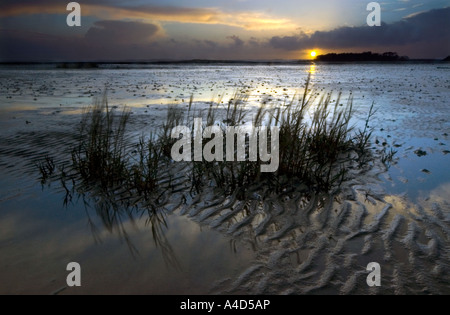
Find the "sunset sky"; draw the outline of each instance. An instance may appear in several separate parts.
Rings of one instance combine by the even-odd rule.
[[[129,0],[78,0],[82,10],[81,27],[68,27],[65,19],[70,12],[66,10],[68,0],[0,0],[0,61],[123,61],[199,59],[307,59],[311,50],[316,49],[318,53],[371,51],[376,52],[394,51],[412,58],[444,58],[450,54],[450,0],[382,0],[382,27],[368,27],[366,23],[368,12],[365,8],[370,1],[360,0],[322,0],[318,1],[300,0]]]

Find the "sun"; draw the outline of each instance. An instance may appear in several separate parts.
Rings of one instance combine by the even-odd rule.
[[[317,56],[317,52],[315,51],[311,51],[310,55],[312,56],[310,57],[314,57],[313,58]]]

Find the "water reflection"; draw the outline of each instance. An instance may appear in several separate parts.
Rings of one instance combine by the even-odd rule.
[[[424,293],[425,288],[433,293],[446,293],[447,287],[441,283],[442,271],[450,264],[445,254],[439,250],[440,244],[449,244],[448,205],[434,196],[423,205],[415,205],[398,196],[385,196],[374,175],[361,173],[358,179],[362,184],[343,185],[340,192],[333,194],[316,194],[301,183],[286,183],[280,191],[270,191],[262,184],[243,197],[238,191],[229,196],[217,193],[214,189],[206,189],[188,200],[182,198],[187,188],[163,194],[156,203],[125,196],[116,190],[106,192],[75,178],[70,181],[71,186],[65,182],[67,205],[81,199],[89,209],[93,209],[106,231],[120,235],[135,256],[137,251],[129,232],[133,227],[139,225],[138,219],[144,219],[146,227],[151,227],[153,243],[158,247],[165,264],[173,269],[180,265],[172,240],[180,240],[167,235],[174,232],[181,233],[182,237],[190,236],[189,225],[182,225],[176,230],[168,228],[168,216],[176,211],[191,216],[187,221],[198,221],[230,237],[230,248],[237,253],[236,240],[245,241],[256,253],[256,260],[251,265],[237,271],[241,274],[234,278],[228,278],[214,287],[217,293],[234,293],[249,292],[255,294],[306,293]],[[366,287],[364,271],[368,263],[375,261],[383,262],[385,287],[380,290]],[[186,246],[183,258],[201,255],[209,266],[204,269],[213,273],[218,259],[215,242],[211,242],[191,253],[191,246]],[[441,196],[448,195],[448,184],[435,193]],[[88,217],[91,226],[96,229],[95,218]],[[432,270],[431,274],[425,274],[420,270]]]
[[[83,198],[73,194],[70,213],[60,211],[51,192],[23,192],[23,186],[11,196],[11,202],[1,197],[0,228],[0,292],[32,291],[40,283],[50,283],[59,269],[58,279],[65,280],[64,263],[81,258],[91,265],[85,268],[86,290],[96,293],[119,292],[125,287],[140,293],[204,293],[208,290],[196,290],[200,280],[208,286],[219,278],[230,278],[231,292],[302,293],[329,292],[331,286],[336,293],[367,292],[364,275],[366,262],[379,260],[386,269],[386,278],[381,292],[429,293],[439,291],[448,293],[448,271],[449,217],[448,198],[450,190],[448,186],[439,186],[421,206],[425,212],[398,195],[384,198],[392,207],[370,194],[347,192],[333,203],[317,206],[317,199],[307,195],[300,198],[286,192],[263,202],[256,198],[247,204],[216,194],[198,197],[204,204],[191,200],[192,207],[184,207],[184,213],[192,214],[192,218],[170,213],[171,206],[154,214],[153,209],[120,207],[108,205],[110,196],[97,195],[94,188],[84,189],[87,218],[97,240],[102,240],[102,246],[95,246],[89,231],[84,232]],[[445,143],[447,139],[442,134],[447,126],[444,118],[447,113],[444,72],[436,72],[435,66],[385,66],[382,70],[376,65],[324,66],[309,65],[301,70],[320,74],[318,87],[324,87],[360,90],[359,111],[365,115],[373,99],[381,108],[376,127],[387,131],[380,135],[380,143],[396,138],[407,151],[410,134],[430,134]],[[128,72],[129,80],[118,83],[117,96],[118,104],[129,103],[146,111],[148,104],[156,103],[170,95],[175,102],[183,102],[194,92],[197,100],[210,101],[209,89],[226,91],[245,84],[257,96],[291,94],[298,85],[299,66],[284,68],[238,67],[210,69],[211,74],[198,75],[198,69],[187,68],[170,72],[157,70],[143,76],[142,70]],[[13,134],[6,149],[3,141],[2,159],[17,176],[5,182],[5,187],[23,182],[29,184],[29,176],[23,176],[25,167],[36,151],[62,152],[67,148],[57,146],[68,142],[54,131],[67,125],[69,117],[41,116],[31,113],[14,113],[19,119],[2,122],[2,133]],[[415,173],[397,174],[411,181],[419,176],[433,182],[432,186],[418,182],[415,189],[407,188],[411,197],[424,189],[428,191],[449,178],[444,155],[431,162],[432,154],[425,157],[401,160],[403,173],[409,160]],[[67,105],[76,106],[90,102],[90,97],[82,96],[89,86],[103,86],[97,82],[98,73],[85,73],[81,76],[67,75],[72,79],[78,77],[81,84],[71,83],[74,95],[61,101],[51,95],[39,98],[39,106],[53,105],[55,111]],[[175,276],[164,268],[163,254],[153,248],[155,243],[160,247],[168,243],[171,251],[191,276]],[[248,267],[253,256],[247,252],[246,263],[235,264],[245,254],[229,255],[228,242],[235,251],[238,238],[248,240],[258,254],[257,262]],[[113,234],[124,236],[126,247],[133,246],[140,254],[134,262],[125,247],[125,254]],[[152,81],[144,99],[139,92],[133,97],[128,90],[148,80]],[[39,73],[39,85],[53,86],[54,72]],[[16,130],[23,132],[24,127],[49,131],[38,138],[31,133],[15,135]],[[385,186],[391,195],[407,190],[401,180],[395,187]],[[371,190],[367,179],[361,175],[352,184]],[[119,81],[124,72],[107,70],[105,75]],[[160,82],[175,88],[150,91],[154,83]],[[418,99],[421,90],[430,90],[433,97]],[[222,234],[196,224],[194,220],[213,227]],[[17,72],[17,84],[22,84],[24,77]],[[417,128],[417,116],[426,128]],[[31,91],[26,104],[34,104]],[[421,172],[425,167],[432,172],[429,176]],[[56,138],[54,142],[45,144],[43,140]],[[412,151],[424,145],[415,143]],[[112,278],[118,285],[108,286]],[[99,281],[99,274],[109,275]],[[195,78],[196,84],[184,78]],[[156,108],[151,107],[151,114],[155,115]],[[46,288],[38,292],[52,292]],[[56,85],[58,92],[63,87]],[[21,101],[13,97],[14,103]],[[33,122],[25,126],[26,120]]]
[[[89,226],[95,240],[101,243],[100,229],[96,224],[90,213],[93,209],[98,219],[99,218],[103,228],[111,234],[117,235],[125,242],[133,256],[139,255],[139,250],[134,244],[128,230],[131,227],[137,228],[137,222],[144,217],[145,227],[151,230],[153,238],[154,244],[160,251],[167,266],[172,268],[179,269],[180,265],[170,242],[166,236],[168,228],[167,219],[167,215],[173,211],[166,208],[168,200],[161,198],[154,200],[147,198],[147,196],[136,196],[135,200],[125,192],[119,194],[115,191],[106,190],[88,184],[84,181],[72,177],[69,184],[67,178],[61,177],[61,182],[65,192],[63,203],[64,207],[72,206],[77,202],[81,200],[84,206]]]
[[[174,213],[164,212],[165,223],[158,225],[163,231],[165,240],[169,242],[180,266],[178,269],[168,265],[160,247],[156,247],[150,224],[146,223],[147,215],[133,214],[133,223],[123,215],[122,226],[133,245],[139,252],[132,257],[125,241],[104,227],[93,206],[86,209],[81,199],[77,203],[75,197],[67,212],[60,206],[62,195],[53,189],[42,192],[36,185],[34,191],[26,192],[22,197],[0,202],[0,253],[0,294],[48,294],[54,292],[65,294],[206,294],[216,281],[235,276],[238,271],[247,268],[254,257],[253,252],[238,241],[235,254],[229,247],[230,240],[219,233],[206,227],[202,227],[187,217]],[[82,266],[82,287],[78,289],[65,288],[66,273],[65,266],[71,261],[79,262]],[[86,219],[86,213],[96,228],[97,243],[93,238]]]

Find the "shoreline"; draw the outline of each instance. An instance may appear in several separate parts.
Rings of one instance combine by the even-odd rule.
[[[45,67],[49,69],[59,69],[64,70],[73,69],[83,70],[104,69],[108,69],[119,66],[125,70],[127,65],[135,70],[139,66],[145,67],[156,66],[186,66],[190,65],[197,66],[219,65],[232,66],[277,66],[308,65],[312,64],[325,65],[347,65],[351,64],[362,65],[417,65],[424,64],[447,65],[450,63],[449,61],[438,59],[412,59],[408,60],[384,61],[371,60],[363,61],[354,60],[346,61],[295,60],[186,60],[154,61],[82,61],[44,62],[46,61],[28,62],[12,61],[4,62],[0,62],[0,67],[8,68],[9,67],[27,67],[34,66]]]

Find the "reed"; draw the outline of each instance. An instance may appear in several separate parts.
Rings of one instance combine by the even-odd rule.
[[[104,189],[118,185],[127,180],[129,173],[127,167],[127,142],[125,138],[127,124],[131,113],[126,109],[119,115],[109,108],[106,91],[102,98],[95,99],[93,106],[88,108],[83,115],[79,132],[79,145],[72,152],[72,165],[73,171],[79,174],[86,182],[99,184]]]
[[[325,192],[338,188],[346,178],[348,166],[356,159],[360,165],[364,163],[371,157],[369,145],[372,133],[368,123],[375,113],[372,105],[363,130],[357,130],[350,124],[353,114],[353,99],[350,95],[346,106],[341,106],[342,93],[338,94],[337,101],[332,101],[332,93],[328,93],[318,97],[310,92],[310,76],[308,76],[303,94],[295,97],[286,105],[262,103],[254,116],[253,126],[277,126],[279,130],[279,158],[280,164],[277,172],[270,174],[260,172],[261,162],[227,162],[221,161],[205,162],[194,162],[192,177],[192,185],[198,190],[205,183],[213,181],[215,185],[222,188],[229,193],[237,189],[245,190],[263,180],[274,189],[280,189],[280,182],[291,181],[299,181],[306,184],[313,190]],[[241,96],[239,102],[227,104],[226,113],[226,118],[221,125],[223,131],[229,126],[235,126],[243,123],[246,98]],[[219,106],[209,108],[208,121],[212,123],[211,117],[218,117]],[[269,142],[272,140],[269,134]]]
[[[199,192],[206,187],[214,186],[220,188],[227,194],[231,194],[240,189],[244,195],[249,188],[265,184],[275,190],[280,190],[285,183],[302,183],[319,192],[335,191],[347,178],[347,169],[354,161],[361,167],[373,158],[370,147],[372,132],[369,123],[375,113],[373,103],[363,129],[357,131],[350,123],[353,116],[353,99],[351,94],[344,107],[341,103],[342,94],[338,93],[336,101],[332,100],[334,95],[330,93],[319,95],[311,92],[310,85],[311,79],[308,75],[303,93],[295,96],[286,104],[274,104],[264,101],[253,116],[253,126],[276,126],[279,130],[279,169],[273,173],[261,173],[261,161],[203,161],[188,162],[191,170],[186,174],[191,183],[191,190]],[[145,205],[157,205],[159,197],[171,189],[170,181],[161,181],[160,174],[167,174],[171,164],[171,150],[176,140],[171,137],[172,128],[182,125],[192,126],[195,117],[205,117],[208,126],[218,125],[225,135],[227,127],[243,125],[250,112],[247,107],[249,95],[237,92],[226,105],[220,99],[216,102],[211,102],[208,109],[201,111],[196,111],[192,95],[187,111],[183,108],[172,106],[168,108],[166,120],[159,132],[150,134],[147,138],[142,137],[137,146],[130,146],[131,140],[127,138],[127,125],[130,119],[130,110],[124,109],[120,114],[109,108],[106,91],[102,98],[96,99],[93,106],[87,109],[80,124],[79,143],[73,150],[71,167],[61,176],[66,183],[68,178],[75,184],[80,183],[108,192],[120,191],[120,200],[132,199],[136,196],[142,197]],[[48,159],[39,165],[43,182],[54,172],[54,162]],[[385,153],[382,158],[385,164],[392,160],[395,152]],[[269,132],[268,143],[275,141]],[[245,143],[248,149],[249,141],[248,136]]]

